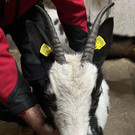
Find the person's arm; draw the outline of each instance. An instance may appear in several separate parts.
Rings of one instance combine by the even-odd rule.
[[[10,119],[14,122],[19,122],[16,120],[13,119],[16,118],[20,117],[31,127],[40,135],[57,135],[58,133],[58,131],[52,132],[48,132],[45,128],[44,123],[45,125],[45,117],[42,112],[40,108],[37,106],[32,93],[27,82],[26,82],[17,68],[17,66],[14,58],[9,51],[9,44],[4,33],[2,29],[0,29],[0,79],[2,83],[0,83],[0,106],[1,104],[3,108],[0,109],[4,112],[5,109],[5,115],[7,115],[9,116],[2,120],[8,121],[8,119],[7,118],[14,116],[16,117]],[[8,115],[7,110],[9,111],[9,115]]]
[[[86,9],[83,0],[52,0],[53,4],[56,6],[59,18],[61,22],[64,29],[66,35],[69,41],[69,45],[73,50],[78,51],[83,51],[86,41],[88,33],[87,24],[87,20]]]
[[[30,108],[20,116],[22,119],[28,123],[30,127],[31,127],[40,135],[59,135],[59,134],[58,130],[56,130],[53,132],[48,131],[45,127],[45,117],[41,110],[41,108],[37,105],[34,106]]]

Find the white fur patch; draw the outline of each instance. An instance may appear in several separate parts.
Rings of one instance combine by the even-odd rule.
[[[90,63],[85,63],[82,68],[82,66],[80,62],[81,56],[82,55],[64,55],[66,56],[67,64],[60,65],[56,61],[53,65],[50,71],[50,76],[51,86],[50,84],[49,92],[53,93],[56,95],[58,111],[54,112],[53,112],[55,120],[56,125],[60,131],[60,135],[86,135],[88,131],[89,121],[89,113],[91,102],[91,93],[95,85],[96,80],[97,76],[97,68],[93,65]]]
[[[109,107],[109,99],[108,92],[109,88],[105,80],[103,80],[101,85],[102,89],[102,92],[100,97],[99,100],[98,106],[96,112],[96,116],[98,121],[98,125],[104,129],[104,125],[105,126],[108,114],[107,111],[107,107]]]

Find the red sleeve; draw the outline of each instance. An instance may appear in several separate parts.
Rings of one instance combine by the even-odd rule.
[[[52,1],[56,7],[58,12],[59,17],[61,22],[67,24],[79,27],[80,28],[84,31],[88,33],[87,25],[87,21],[86,10],[83,0],[52,0]]]
[[[9,51],[9,44],[3,31],[0,28],[0,82],[0,101],[6,109],[8,109],[9,112],[16,115],[21,113],[25,111],[29,108],[35,105],[36,103],[32,94],[30,88],[28,84],[25,80],[21,74],[18,69],[14,58]]]
[[[10,54],[9,49],[9,45],[5,35],[3,31],[2,30],[1,28],[0,31],[0,82],[1,80],[0,85],[0,101],[4,104],[6,103],[10,94],[11,94],[15,87],[17,82],[18,76],[17,68],[16,67],[16,63],[12,55]]]

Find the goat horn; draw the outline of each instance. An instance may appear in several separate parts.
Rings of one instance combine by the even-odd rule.
[[[91,33],[89,33],[88,37],[84,51],[81,61],[82,63],[87,61],[92,63],[93,59],[94,52],[96,39],[98,32],[98,31],[102,17],[108,9],[110,9],[114,4],[115,3],[110,3],[110,4],[104,7],[100,12],[96,18],[92,26]]]
[[[51,19],[47,13],[47,12],[43,10],[43,9],[36,5],[36,8],[42,12],[45,17],[47,22],[48,22],[48,26],[51,34],[52,42],[52,43],[54,46],[55,59],[59,64],[63,64],[66,63],[66,59],[64,55],[64,52],[59,39],[56,32]]]

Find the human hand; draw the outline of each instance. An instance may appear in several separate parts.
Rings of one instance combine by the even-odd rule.
[[[58,130],[52,131],[47,130],[46,126],[45,125],[45,117],[43,113],[42,112],[41,108],[37,105],[34,106],[28,109],[25,113],[21,115],[21,118],[24,119],[27,124],[35,130],[33,131],[35,131],[40,135],[59,135],[59,131]]]

